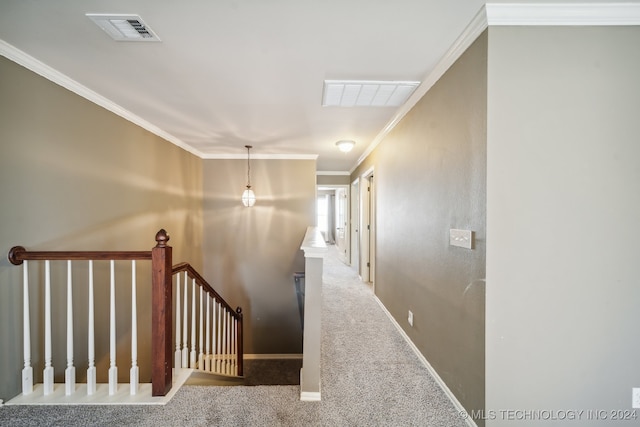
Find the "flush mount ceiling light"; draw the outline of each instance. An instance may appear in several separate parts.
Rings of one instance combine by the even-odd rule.
[[[355,81],[325,80],[322,105],[327,106],[354,107],[364,107],[368,106],[377,107],[396,107],[402,105],[414,91],[418,86],[420,82],[414,81]]]
[[[349,140],[341,140],[336,142],[336,146],[343,152],[348,152],[352,150],[355,144],[355,141]]]
[[[245,148],[247,148],[247,182],[246,189],[243,193],[241,197],[242,202],[245,207],[250,207],[254,205],[256,201],[255,193],[251,190],[250,177],[250,149],[253,147],[249,145],[245,145]]]
[[[98,14],[88,13],[85,15],[93,21],[116,41],[160,41],[159,37],[144,23],[140,16],[131,14],[114,15],[110,14]]]

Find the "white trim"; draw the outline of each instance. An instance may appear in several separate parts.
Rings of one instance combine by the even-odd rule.
[[[302,354],[294,354],[288,353],[286,354],[244,354],[243,357],[244,360],[270,360],[274,359],[291,360],[295,360],[304,358]]]
[[[529,4],[487,3],[476,15],[432,71],[424,78],[422,83],[402,106],[398,110],[395,115],[369,145],[349,172],[354,171],[444,74],[459,57],[463,54],[488,26],[540,26],[544,25],[567,26],[608,26],[640,25],[640,3],[569,3]]]
[[[640,25],[640,3],[579,3],[575,4],[567,3],[529,4],[490,3],[486,4],[486,15],[489,26],[541,26],[545,25],[558,26],[615,26]]]
[[[140,117],[118,105],[114,102],[77,82],[64,74],[56,70],[4,41],[0,39],[0,54],[20,65],[36,73],[54,83],[65,88],[74,93],[138,126],[201,158],[203,153],[179,139]]]
[[[487,21],[484,6],[473,19],[434,68],[422,81],[420,85],[403,105],[398,110],[394,116],[374,139],[359,158],[356,164],[349,172],[353,172],[379,144],[395,127],[404,117],[444,74],[453,64],[471,45],[487,27]]]
[[[300,248],[304,253],[304,258],[324,258],[328,250],[326,244],[318,227],[313,226],[309,226],[306,231],[303,241]]]
[[[350,172],[348,171],[316,171],[316,175],[319,176],[350,176]]]
[[[251,153],[251,159],[282,160],[317,160],[319,154],[255,154]],[[228,160],[227,159],[233,160],[237,159],[246,160],[247,157],[246,154],[227,154],[222,153],[218,154],[202,154],[199,156],[203,159]]]
[[[477,425],[467,411],[458,400],[442,379],[424,356],[395,319],[375,294],[374,293],[373,297],[388,317],[412,350],[428,371],[455,407],[459,414],[468,414],[465,418],[466,424],[470,427],[477,427]]]
[[[109,394],[109,384],[103,383],[97,385],[95,393],[87,396],[87,384],[78,384],[75,391],[72,395],[65,395],[65,383],[56,383],[52,394],[44,396],[42,383],[34,386],[34,391],[28,395],[21,394],[3,404],[8,406],[15,405],[131,405],[166,405],[182,387],[194,371],[193,369],[174,369],[172,378],[173,382],[171,390],[164,396],[152,396],[152,383],[140,383],[137,394],[131,396],[129,384],[121,384],[116,393],[112,395]]]
[[[303,401],[321,401],[321,393],[319,392],[306,392],[302,391],[300,394],[300,400]]]
[[[360,174],[360,178],[364,179],[369,177],[374,174],[375,166],[372,166]]]

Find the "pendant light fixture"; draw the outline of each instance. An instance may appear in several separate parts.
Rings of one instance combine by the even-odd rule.
[[[254,205],[256,200],[255,194],[251,189],[250,176],[250,149],[253,147],[250,145],[245,145],[245,148],[247,148],[247,182],[246,189],[243,193],[241,198],[242,202],[245,207],[250,207]]]

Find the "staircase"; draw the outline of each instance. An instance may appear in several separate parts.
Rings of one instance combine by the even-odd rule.
[[[156,234],[156,246],[150,251],[75,252],[34,252],[18,246],[11,249],[8,256],[10,263],[23,266],[23,322],[22,335],[24,362],[22,373],[22,393],[4,404],[9,405],[40,404],[166,404],[182,384],[241,384],[243,380],[242,310],[232,308],[189,263],[172,264],[172,248],[168,246],[169,236],[163,229]],[[139,295],[150,295],[150,299],[138,303]],[[145,360],[139,360],[138,352],[145,353]],[[139,329],[147,332],[138,338]],[[146,264],[147,269],[139,268],[138,264]]]

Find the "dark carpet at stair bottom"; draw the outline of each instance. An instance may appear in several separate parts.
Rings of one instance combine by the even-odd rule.
[[[375,300],[369,287],[358,280],[355,272],[337,260],[335,251],[332,247],[326,260],[323,281],[321,402],[300,402],[300,386],[205,387],[199,386],[184,386],[166,406],[144,406],[0,407],[0,425],[7,426],[134,426],[339,426],[417,426],[458,427],[466,425],[455,408],[386,316]]]
[[[302,366],[302,359],[255,359],[253,360],[244,360],[245,385],[249,386],[264,385],[300,385],[300,370]]]

